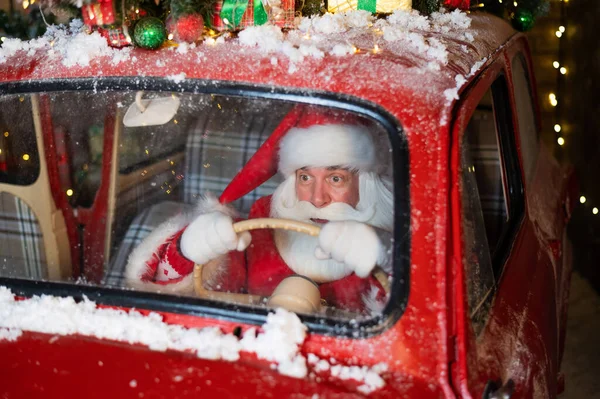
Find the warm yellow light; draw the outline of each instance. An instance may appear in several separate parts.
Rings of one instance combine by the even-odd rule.
[[[553,106],[557,106],[557,99],[555,94],[554,93],[550,93],[549,96],[549,100],[551,105]]]
[[[561,67],[560,69],[560,73],[564,75],[567,73],[567,69],[565,67]]]
[[[565,141],[563,137],[559,137],[557,140],[557,143],[561,146],[563,146],[565,143]]]
[[[556,31],[555,34],[558,38],[561,38],[562,36],[562,32],[558,31]]]
[[[499,3],[502,4],[502,0],[499,0]]]
[[[139,9],[136,9],[135,12],[137,14],[139,14]]]
[[[9,132],[7,131],[4,132],[4,137],[8,137],[9,136]]]
[[[174,36],[171,32],[168,36],[168,40],[172,40]]]
[[[27,9],[29,6],[29,1],[25,0],[25,2],[24,0],[22,4],[23,8],[23,9]]]
[[[599,211],[597,207],[595,207],[592,209],[592,213],[595,215],[598,214]]]
[[[587,199],[586,198],[586,197],[582,195],[580,198],[580,203],[583,204],[585,203]]]
[[[563,33],[565,32],[565,28],[564,26],[560,26],[559,29],[560,32]]]
[[[149,150],[147,149],[146,148],[145,152],[148,156],[149,153]]]
[[[376,44],[375,44],[373,49],[373,53],[376,53],[380,51],[379,46]]]
[[[516,8],[518,6],[518,4],[516,1],[513,3]]]
[[[178,122],[175,118],[174,120],[174,124],[178,124]]]
[[[70,197],[74,194],[73,190],[71,189],[67,189],[66,191],[66,195]]]
[[[562,129],[560,124],[555,124],[554,127],[555,132],[557,132],[557,133],[561,131],[561,129]]]
[[[558,69],[560,67],[560,63],[558,61],[554,61],[553,63],[553,67],[556,69]]]
[[[23,154],[22,159],[26,161],[28,161],[30,158],[29,154]]]
[[[5,41],[6,37],[0,37],[0,41],[3,42]]]
[[[0,147],[0,154],[2,154],[2,149]]]

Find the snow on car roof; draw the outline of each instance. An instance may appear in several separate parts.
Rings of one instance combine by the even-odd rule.
[[[356,96],[379,103],[390,110],[414,106],[416,102],[431,109],[444,109],[457,97],[458,89],[484,64],[487,59],[515,33],[507,23],[491,15],[458,11],[434,13],[429,17],[420,16],[416,11],[398,10],[384,19],[377,19],[364,10],[301,19],[297,29],[284,32],[279,28],[270,25],[247,28],[237,36],[210,38],[197,45],[181,44],[152,51],[129,47],[122,49],[110,48],[98,33],[86,34],[80,21],[72,23],[70,27],[51,27],[45,36],[27,42],[8,38],[0,49],[0,83],[14,81],[109,77],[157,77],[180,83],[187,79],[236,82],[272,87],[290,87],[311,90],[330,91]]]

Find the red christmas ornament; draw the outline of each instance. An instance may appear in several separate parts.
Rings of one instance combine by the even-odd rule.
[[[470,0],[444,0],[443,3],[444,7],[451,8],[449,9],[454,9],[458,8],[459,9],[466,10],[470,8]]]
[[[202,34],[204,27],[204,20],[200,14],[193,14],[180,17],[176,19],[169,17],[167,24],[168,32],[173,35],[173,39],[178,42],[185,42],[192,43],[199,39]]]

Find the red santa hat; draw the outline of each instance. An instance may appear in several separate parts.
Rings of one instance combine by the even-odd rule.
[[[232,180],[219,199],[221,203],[228,203],[237,200],[262,184],[275,175],[278,170],[287,178],[298,169],[304,167],[324,167],[337,166],[363,172],[375,171],[377,165],[375,145],[364,123],[358,116],[345,112],[309,106],[295,106],[284,118],[270,136],[243,168]]]

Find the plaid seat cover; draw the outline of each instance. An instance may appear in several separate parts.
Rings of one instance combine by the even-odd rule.
[[[288,111],[289,107],[276,107],[266,102],[254,102],[250,104],[247,99],[233,98],[220,100],[206,112],[201,112],[192,125],[186,144],[184,175],[182,181],[182,203],[164,201],[144,209],[131,223],[116,253],[112,258],[104,280],[105,285],[123,286],[123,274],[129,254],[142,240],[160,224],[177,213],[191,210],[203,194],[210,192],[218,196],[271,133]],[[252,205],[257,199],[273,193],[281,179],[276,176],[242,198],[232,204],[243,217],[247,216]]]
[[[34,213],[26,203],[14,195],[4,192],[0,192],[0,276],[18,278],[43,279],[47,278],[47,266],[45,256],[43,239],[39,224]]]
[[[172,217],[192,210],[193,206],[179,202],[169,201],[164,201],[151,206],[145,209],[134,218],[130,225],[104,277],[103,284],[107,285],[120,287],[123,286],[123,275],[129,255],[136,246],[153,231],[155,227]]]

